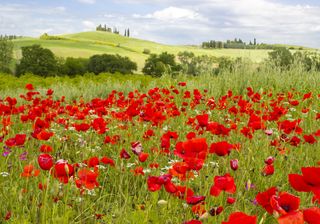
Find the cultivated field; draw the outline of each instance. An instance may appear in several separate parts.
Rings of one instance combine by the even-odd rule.
[[[148,41],[125,37],[111,33],[103,32],[85,32],[81,33],[60,36],[66,39],[62,40],[42,40],[38,38],[25,38],[14,40],[15,48],[15,58],[21,58],[20,47],[35,44],[40,44],[43,48],[48,48],[53,51],[55,55],[62,57],[83,57],[87,58],[95,54],[119,54],[122,56],[127,56],[137,63],[140,70],[143,66],[146,58],[149,56],[143,53],[144,49],[149,49],[152,53],[156,53],[158,54],[166,51],[175,55],[183,51],[189,51],[193,52],[197,55],[210,55],[220,57],[224,56],[233,58],[240,57],[248,58],[255,62],[260,62],[264,59],[267,58],[269,50],[256,50],[234,49],[202,49],[198,47],[188,46],[173,46],[160,44]]]

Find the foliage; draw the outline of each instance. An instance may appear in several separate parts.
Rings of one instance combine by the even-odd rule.
[[[294,60],[292,53],[287,48],[283,47],[279,47],[270,52],[269,53],[269,61],[270,61],[275,65],[281,68],[288,68],[293,62],[293,58]]]
[[[13,42],[7,38],[3,37],[1,37],[0,40],[0,72],[2,72],[11,73],[10,69],[10,65],[13,59]]]
[[[45,33],[41,35],[40,38],[42,40],[65,40],[65,38],[57,36],[49,35],[46,33]]]
[[[119,55],[112,55],[105,54],[101,55],[95,55],[91,57],[90,58],[88,64],[88,71],[97,74],[105,72],[113,73],[118,72],[125,74],[129,74],[133,73],[133,71],[137,70],[137,65],[136,63],[131,61],[128,57],[123,57]]]
[[[34,45],[30,46],[26,46],[21,48],[22,50],[22,57],[19,64],[17,64],[16,72],[18,76],[19,76],[26,73],[31,73],[42,76],[51,76],[56,75],[56,74],[58,70],[57,62],[54,55],[51,50],[43,48],[39,45]]]
[[[160,77],[165,74],[169,74],[174,75],[181,70],[180,66],[176,63],[174,54],[170,54],[166,52],[164,52],[158,55],[156,54],[151,54],[147,60],[146,60],[144,68],[142,70],[143,74],[150,75],[154,77]]]
[[[83,58],[77,58],[68,57],[65,61],[61,68],[60,69],[62,74],[68,75],[69,76],[82,75],[89,71],[88,70],[89,59]]]

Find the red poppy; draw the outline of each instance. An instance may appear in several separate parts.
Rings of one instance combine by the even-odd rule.
[[[50,170],[52,168],[53,164],[53,157],[51,155],[47,154],[40,154],[38,157],[38,163],[41,169],[44,170]]]
[[[220,214],[224,210],[222,206],[218,206],[220,207],[215,207],[209,210],[209,214],[212,216],[216,216]]]
[[[302,224],[306,223],[304,221],[303,213],[300,211],[295,211],[291,212],[278,218],[278,223],[281,224]]]
[[[138,157],[140,162],[145,162],[147,159],[149,155],[150,154],[146,153],[142,152],[143,153],[140,153]]]
[[[17,135],[13,138],[11,138],[5,141],[5,144],[9,147],[20,146],[24,145],[24,144],[26,140],[26,134],[15,134]]]
[[[48,145],[41,145],[40,147],[40,151],[44,153],[48,153],[53,151],[52,147]]]
[[[90,170],[88,169],[83,169],[78,171],[78,175],[79,179],[76,180],[76,186],[79,188],[83,187],[90,190],[94,189],[94,188],[99,186],[99,184],[96,179],[97,179],[98,175],[98,173]]]
[[[74,168],[72,165],[68,164],[68,162],[64,160],[58,160],[55,164],[52,172],[55,178],[56,177],[61,182],[66,184],[71,176],[73,176],[74,172]]]
[[[314,207],[307,209],[303,210],[303,213],[304,221],[308,223],[309,224],[320,224],[320,208],[316,207]]]
[[[222,156],[229,155],[232,149],[233,149],[233,145],[228,143],[227,141],[224,141],[220,142],[212,143],[210,147],[210,151],[208,152],[213,153],[214,153],[218,155],[218,156]]]
[[[40,174],[40,170],[33,168],[35,167],[31,164],[27,165],[25,165],[23,171],[23,173],[21,173],[21,177],[26,177],[26,178],[34,176],[35,177],[39,175]]]
[[[314,191],[318,189],[320,189],[320,167],[303,167],[302,169],[301,167],[302,175],[296,174],[290,174],[288,175],[290,184],[296,191],[303,192],[307,192]]]
[[[188,205],[189,204],[194,205],[200,203],[205,200],[206,196],[190,196],[191,197],[187,197],[186,201]]]
[[[273,207],[271,205],[270,201],[272,196],[276,195],[277,190],[276,187],[272,187],[267,190],[263,192],[258,193],[256,197],[256,199],[257,203],[265,209],[269,214],[273,214]]]
[[[255,216],[251,216],[244,214],[246,213],[238,212],[234,212],[229,216],[229,220],[226,222],[222,222],[222,224],[252,224],[256,224],[257,220],[257,217]]]
[[[271,163],[271,165],[265,165],[262,171],[262,174],[265,176],[269,176],[274,174],[274,167]]]
[[[211,188],[210,190],[210,194],[213,196],[219,196],[222,190],[223,191],[227,192],[232,194],[236,192],[236,185],[235,185],[233,177],[229,174],[228,173],[223,176],[215,176],[214,179],[214,184]]]
[[[238,159],[232,159],[234,160],[230,160],[230,166],[232,170],[236,171],[238,168]]]
[[[286,192],[282,192],[277,195],[273,195],[270,200],[270,204],[273,209],[273,211],[278,213],[281,215],[285,215],[288,213],[296,211],[299,209],[300,202],[300,198]]]
[[[106,165],[109,165],[113,167],[115,166],[115,164],[114,160],[105,156],[101,158],[100,161],[101,162]]]
[[[120,153],[120,158],[123,159],[130,159],[131,157],[128,152],[124,149],[122,149]]]

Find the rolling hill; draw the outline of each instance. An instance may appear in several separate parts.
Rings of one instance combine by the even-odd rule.
[[[34,44],[38,44],[53,51],[56,56],[63,57],[82,57],[86,58],[96,54],[101,54],[105,53],[110,54],[119,54],[122,56],[127,56],[138,64],[139,70],[143,67],[145,60],[149,55],[143,53],[144,49],[148,49],[152,53],[160,53],[165,51],[176,54],[181,51],[192,51],[197,55],[201,55],[205,54],[219,57],[223,56],[234,57],[246,57],[255,62],[259,62],[268,56],[268,50],[258,50],[236,49],[204,49],[194,46],[174,46],[161,44],[149,41],[132,38],[130,38],[115,34],[106,32],[97,31],[95,32],[84,32],[57,36],[62,39],[56,40],[46,40],[38,38],[31,38],[27,37],[14,40],[15,50],[15,59],[19,59],[21,55],[20,47]]]

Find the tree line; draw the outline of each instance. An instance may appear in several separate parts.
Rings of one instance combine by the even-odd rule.
[[[108,28],[106,24],[102,25],[100,24],[96,27],[96,31],[100,31],[113,33],[116,34],[120,34],[120,32],[118,28],[114,27],[114,28],[109,27]],[[125,28],[124,36],[126,37],[130,37],[130,30],[128,27],[126,30]]]
[[[220,49],[224,48],[229,49],[272,49],[275,47],[272,45],[261,43],[257,43],[257,41],[255,37],[254,40],[249,42],[249,45],[240,38],[236,38],[233,40],[221,41],[211,40],[206,42],[202,42],[202,48],[207,49]]]
[[[89,58],[62,58],[56,57],[50,49],[43,48],[39,45],[26,46],[21,48],[22,56],[20,60],[15,64],[15,75],[18,76],[28,73],[46,77],[50,76],[65,75],[69,76],[82,75],[86,73],[92,73],[96,74],[105,73],[114,73],[131,74],[137,71],[137,64],[127,57],[109,54],[94,55]],[[198,76],[204,74],[216,75],[223,71],[234,71],[239,64],[243,63],[243,59],[239,58],[217,57],[206,55],[197,56],[192,52],[185,51],[180,52],[176,55],[165,52],[158,54],[153,54],[149,52],[149,56],[146,60],[142,72],[147,75],[155,77],[160,77],[166,74],[174,76],[180,73],[193,76]],[[266,62],[275,66],[281,69],[288,69],[297,64],[301,65],[306,71],[315,70],[320,71],[320,57],[318,53],[296,51],[294,54],[288,49],[284,47],[279,47],[270,52]],[[13,42],[5,38],[0,40],[0,72],[8,73],[12,73],[13,57]]]

